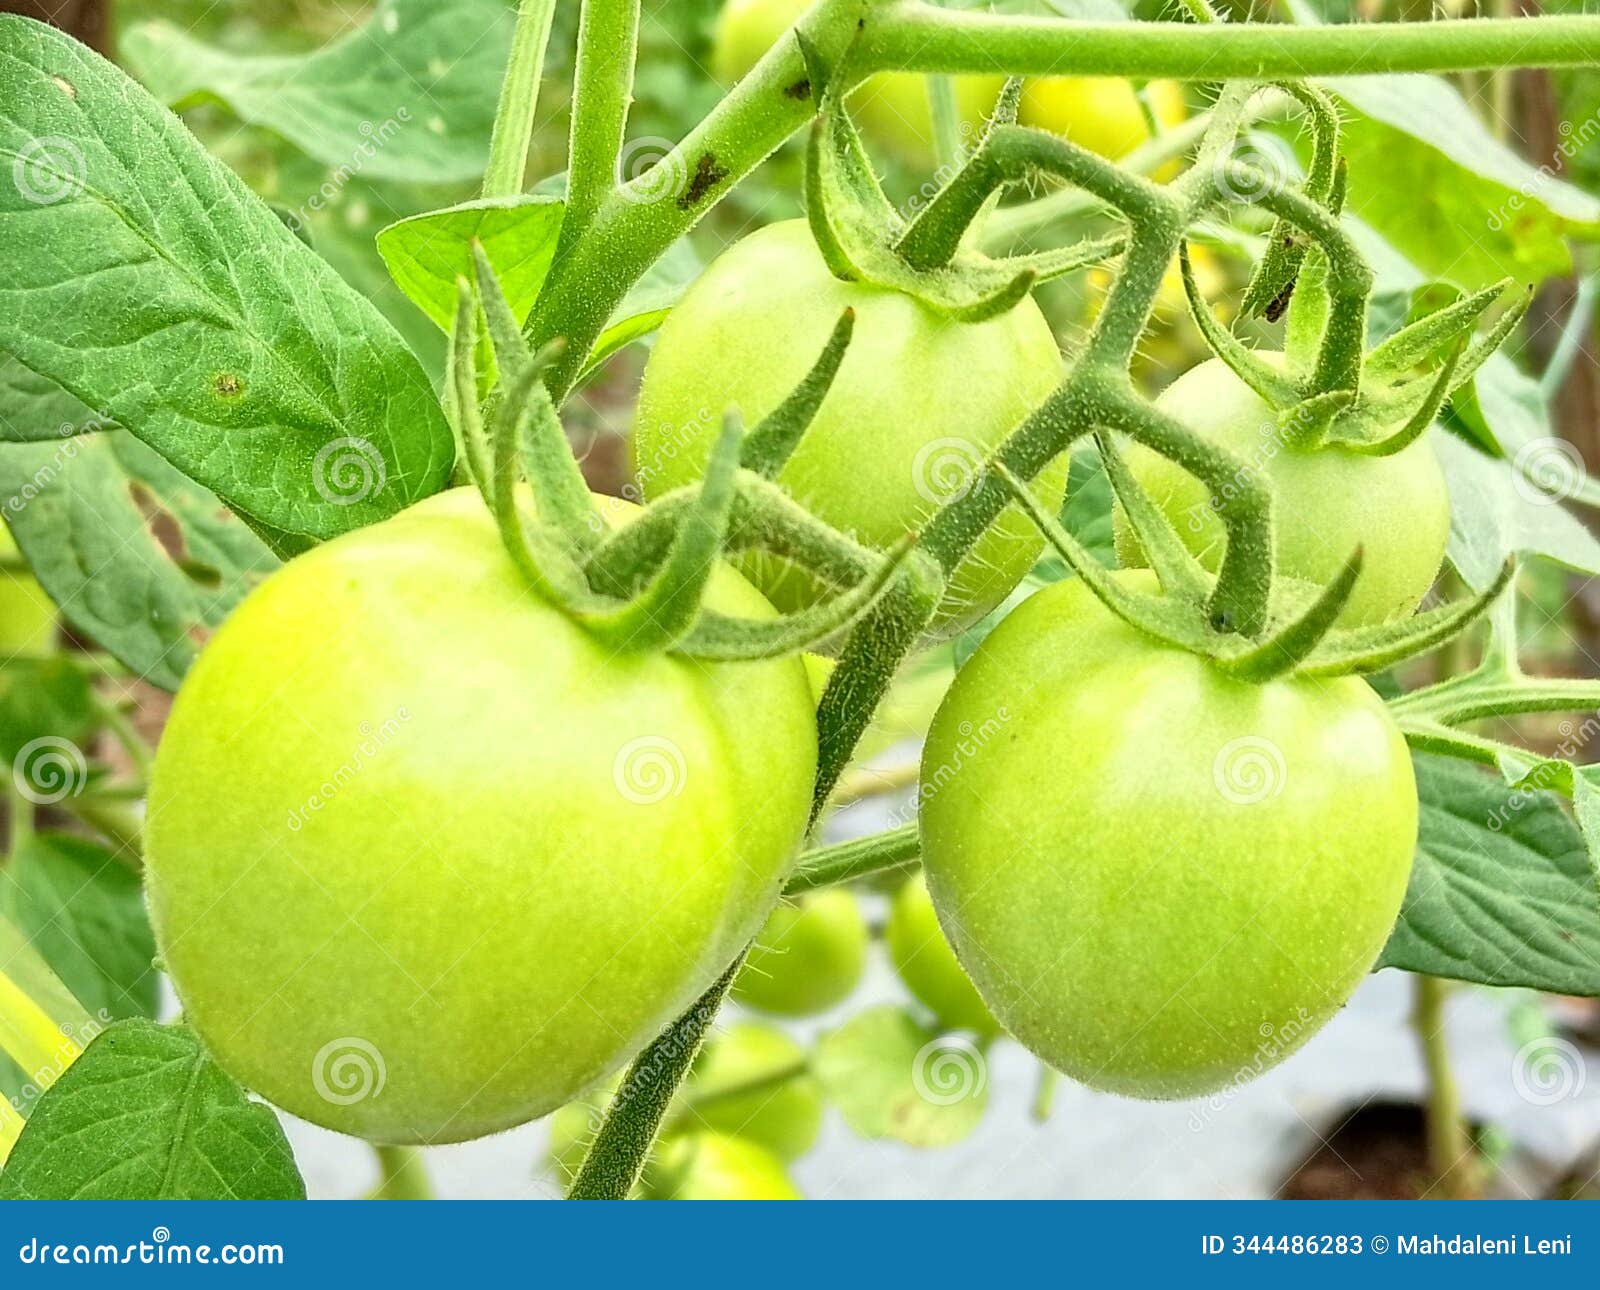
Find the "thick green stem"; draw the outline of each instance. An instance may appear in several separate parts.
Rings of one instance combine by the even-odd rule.
[[[398,1146],[375,1145],[374,1150],[379,1164],[380,1182],[367,1198],[375,1200],[434,1200],[434,1193],[421,1152],[413,1148]]]
[[[626,1199],[633,1191],[677,1089],[688,1072],[738,972],[744,966],[745,952],[741,952],[717,982],[637,1056],[612,1100],[582,1166],[569,1191],[569,1200]]]
[[[899,68],[952,72],[1064,73],[1191,79],[1271,79],[1497,66],[1574,66],[1600,63],[1600,18],[1587,16],[1309,27],[1269,24],[1084,23],[1063,19],[1027,19],[895,3],[861,13],[859,0],[822,0],[798,24],[829,64],[837,65],[862,22],[862,38],[852,51],[847,74],[853,84],[875,71]],[[657,186],[636,183],[610,193],[579,221],[569,214],[563,247],[526,328],[535,346],[565,335],[571,346],[548,378],[558,403],[572,387],[596,338],[630,287],[661,254],[814,113],[805,64],[794,41],[782,39],[662,163],[686,178],[680,192],[648,201]]]
[[[556,0],[522,0],[491,138],[490,153],[481,191],[485,198],[515,195],[523,190],[528,149],[533,127],[542,68]]]
[[[1430,1182],[1425,1196],[1436,1195],[1445,1199],[1470,1199],[1479,1196],[1478,1162],[1462,1112],[1460,1095],[1450,1063],[1443,1011],[1447,985],[1436,977],[1415,974],[1412,1022],[1422,1052],[1427,1078],[1426,1103],[1426,1129]]]
[[[1586,16],[1301,26],[1276,23],[1186,24],[1163,22],[1096,23],[937,9],[913,2],[886,6],[866,20],[858,59],[868,69],[894,68],[941,73],[1088,74],[1145,78],[1278,80],[1398,72],[1441,72],[1521,66],[1574,67],[1600,64],[1600,19]]]
[[[619,162],[632,95],[640,9],[639,0],[584,0],[581,12],[575,72],[569,150],[567,205],[556,258],[586,232],[598,208],[616,191]],[[581,354],[570,357],[582,362],[594,337],[587,337]]]

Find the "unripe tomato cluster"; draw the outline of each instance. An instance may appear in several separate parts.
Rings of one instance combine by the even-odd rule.
[[[153,924],[187,1018],[230,1074],[301,1117],[383,1143],[437,1143],[481,1136],[557,1110],[551,1152],[569,1179],[597,1122],[593,1095],[754,942],[732,995],[751,1011],[810,1017],[845,1001],[861,978],[871,935],[855,896],[843,888],[779,901],[808,824],[817,757],[816,693],[800,656],[730,663],[611,650],[528,588],[477,494],[456,489],[296,558],[249,596],[203,653],[176,702],[151,781],[146,867]],[[1051,1065],[1093,1087],[1154,1099],[1199,1095],[1280,1061],[1324,1024],[1370,968],[1397,916],[1417,831],[1417,799],[1405,743],[1373,690],[1359,679],[1247,681],[1129,626],[1076,580],[1038,590],[999,623],[960,670],[925,740],[920,820],[923,872],[893,895],[884,940],[907,991],[942,1029],[1013,1037]],[[755,427],[805,377],[846,308],[855,334],[825,399],[776,481],[815,516],[871,548],[887,548],[973,489],[993,452],[1059,386],[1063,364],[1053,331],[1031,298],[983,322],[959,321],[899,289],[834,277],[803,221],[754,231],[712,263],[663,325],[643,376],[631,447],[647,500],[698,482],[727,407]],[[1368,559],[1343,621],[1371,625],[1410,614],[1438,572],[1450,516],[1443,480],[1425,440],[1387,458],[1287,446],[1272,410],[1215,360],[1175,381],[1157,406],[1262,479],[1276,497],[1276,568],[1295,579],[1325,585],[1359,544]],[[816,1139],[822,1100],[797,1044],[769,1027],[739,1025],[705,1050],[677,1102],[640,1194],[674,1198],[795,1195],[784,1168]],[[952,571],[932,634],[953,634],[1002,605],[1034,566],[1044,544],[1036,525],[1011,504]],[[1026,86],[1021,118],[1117,157],[1148,136],[1128,82],[1047,77]],[[747,620],[812,605],[831,590],[796,565],[749,554],[715,572],[706,606]],[[1132,471],[1207,570],[1218,569],[1226,535],[1205,487],[1163,457],[1132,451]],[[719,31],[718,70],[729,78],[745,71],[804,3],[734,0]],[[921,77],[878,77],[857,96],[869,129],[925,149],[929,134]],[[1060,510],[1069,468],[1063,455],[1033,482],[1048,509]],[[999,85],[960,77],[961,112],[982,115]],[[1181,115],[1181,99],[1156,86],[1160,116]],[[1119,518],[1123,563],[1143,554]]]

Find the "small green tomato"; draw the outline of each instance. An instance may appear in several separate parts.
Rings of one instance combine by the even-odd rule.
[[[820,1013],[844,1001],[854,991],[864,971],[869,934],[857,900],[846,888],[829,888],[779,905],[770,915],[732,989],[734,999],[751,1008],[780,1016],[801,1017]]]

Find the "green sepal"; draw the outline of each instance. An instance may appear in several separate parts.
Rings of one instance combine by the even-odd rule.
[[[1339,444],[1356,453],[1380,457],[1393,455],[1407,448],[1428,430],[1458,383],[1456,375],[1462,355],[1459,349],[1447,360],[1412,412],[1409,420],[1398,430],[1374,441],[1364,436],[1345,438],[1337,424],[1326,442]]]
[[[470,283],[464,276],[457,276],[457,307],[448,338],[446,375],[443,406],[456,438],[458,462],[464,462],[471,481],[482,489],[488,486],[491,475],[482,426],[476,358],[480,335],[478,326],[479,308]]]
[[[1215,651],[1216,639],[1206,623],[1203,605],[1168,596],[1155,596],[1133,590],[1102,567],[1089,550],[1063,528],[1028,485],[998,461],[990,467],[1001,478],[1044,537],[1109,611],[1131,626],[1155,638],[1191,652],[1209,656]]]
[[[800,382],[775,410],[763,419],[744,440],[741,462],[744,468],[769,479],[776,478],[809,427],[832,385],[853,335],[855,310],[847,307],[842,313],[817,361]]]
[[[614,649],[638,652],[671,648],[688,637],[702,613],[703,593],[717,564],[733,507],[743,433],[738,414],[729,412],[716,441],[694,499],[680,514],[672,543],[665,560],[646,586],[619,606],[578,615],[583,626],[598,639]]]
[[[531,354],[515,315],[481,244],[475,239],[471,244],[477,288],[498,369],[510,383],[515,384],[529,404],[527,417],[518,412],[520,431],[519,450],[525,453],[524,473],[533,492],[540,519],[558,530],[578,550],[590,549],[596,541],[601,527],[595,514],[589,490],[570,447],[551,398],[542,380],[530,386],[517,378],[531,365],[541,370],[559,356],[558,339],[538,355]]]
[[[1282,408],[1299,401],[1300,393],[1291,379],[1262,360],[1220,322],[1200,292],[1194,274],[1186,241],[1179,246],[1180,273],[1191,314],[1208,347],[1251,389],[1274,408]]]
[[[1416,368],[1427,364],[1439,353],[1462,348],[1473,334],[1480,319],[1514,282],[1508,277],[1491,286],[1410,322],[1378,345],[1367,355],[1367,375],[1380,379],[1402,376]]]
[[[1261,640],[1244,643],[1244,648],[1235,651],[1225,648],[1214,657],[1218,668],[1234,676],[1260,682],[1291,672],[1326,639],[1353,592],[1363,564],[1363,550],[1358,546],[1334,580],[1321,590],[1307,607]]]
[[[1127,466],[1110,433],[1102,432],[1096,435],[1096,444],[1117,500],[1140,548],[1163,589],[1169,595],[1203,603],[1211,593],[1211,578]]]
[[[1332,631],[1296,670],[1298,675],[1316,677],[1376,672],[1446,643],[1487,612],[1515,575],[1515,560],[1508,560],[1491,586],[1481,594],[1430,610],[1396,622]]]
[[[802,610],[767,621],[740,619],[707,610],[686,638],[672,651],[693,658],[718,661],[747,661],[788,655],[810,649],[856,624],[873,607],[895,578],[913,557],[918,535],[913,532],[891,547],[866,579],[844,592]],[[942,576],[935,561],[917,554],[919,580],[935,579],[942,587]]]

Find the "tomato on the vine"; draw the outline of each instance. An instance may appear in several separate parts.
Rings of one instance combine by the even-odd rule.
[[[524,585],[477,494],[459,489],[303,554],[254,590],[205,649],[179,694],[152,773],[146,862],[151,909],[162,956],[190,1022],[230,1075],[303,1118],[382,1142],[440,1142],[480,1136],[552,1111],[618,1067],[709,985],[766,919],[806,824],[816,755],[813,699],[800,659],[710,665],[664,654],[620,655],[602,645]],[[733,570],[716,572],[706,603],[742,617],[771,614],[770,606]]]
[[[1119,159],[1150,139],[1150,129],[1133,84],[1124,78],[1091,76],[1052,76],[1025,81],[1018,117],[1018,123],[1056,133],[1110,160]],[[1149,83],[1146,93],[1157,123],[1168,128],[1181,124],[1187,115],[1182,86],[1171,80],[1156,80]]]
[[[906,882],[893,899],[884,939],[892,965],[911,994],[930,1011],[941,1026],[951,1030],[967,1030],[988,1037],[1001,1029],[962,967],[943,932],[922,875],[918,874]]]
[[[864,971],[869,940],[868,928],[855,896],[845,888],[830,888],[779,905],[768,918],[734,984],[732,997],[749,1007],[779,1016],[800,1017],[822,1012],[842,1002],[854,991]]]
[[[650,1159],[641,1182],[641,1195],[648,1200],[794,1200],[804,1198],[784,1169],[781,1161],[764,1147],[742,1138],[713,1131],[671,1139]]]
[[[669,1112],[669,1124],[678,1131],[711,1130],[736,1136],[762,1146],[783,1161],[794,1161],[812,1148],[821,1130],[823,1103],[820,1087],[806,1069],[806,1051],[794,1038],[773,1026],[741,1021],[714,1038],[699,1055],[678,1098],[679,1113]]]
[[[23,569],[4,566],[21,562],[21,554],[8,527],[0,520],[0,659],[16,654],[46,653],[54,643],[57,619],[55,606],[36,579]]]
[[[924,865],[935,906],[963,964],[1004,1028],[1044,1060],[1092,1087],[1151,1099],[1197,1096],[1271,1066],[1303,1043],[1344,1003],[1379,954],[1399,912],[1417,834],[1418,802],[1406,741],[1375,692],[1360,679],[1279,679],[1258,685],[1229,677],[1207,659],[1156,641],[1114,617],[1079,580],[1053,585],[1023,603],[998,626],[959,673],[931,728],[924,756],[925,774],[953,765],[921,808]]]
[[[927,78],[919,73],[889,72],[872,75],[850,96],[850,107],[864,131],[910,163],[929,164],[936,156]],[[810,6],[813,0],[728,0],[719,17],[714,38],[713,67],[718,81],[729,86],[745,75]],[[992,111],[1005,81],[1002,76],[966,75],[951,77],[963,144],[974,143],[987,115]]]
[[[1450,503],[1443,471],[1426,435],[1391,456],[1369,455],[1336,446],[1304,449],[1286,444],[1276,411],[1215,357],[1186,372],[1157,398],[1157,407],[1240,460],[1243,469],[1262,477],[1272,494],[1276,567],[1285,575],[1322,586],[1335,579],[1358,545],[1364,549],[1363,567],[1339,620],[1345,626],[1382,623],[1411,614],[1432,586],[1444,558],[1450,523]],[[1129,467],[1205,567],[1216,572],[1226,546],[1225,528],[1205,485],[1162,456],[1133,444],[1128,451]],[[1116,545],[1125,565],[1139,562],[1137,544],[1119,512]]]
[[[857,311],[853,338],[826,398],[778,480],[820,518],[874,546],[888,547],[974,485],[985,458],[1059,383],[1061,362],[1051,329],[1032,299],[980,324],[954,321],[902,292],[833,277],[802,220],[768,226],[740,240],[713,263],[669,316],[647,361],[631,443],[634,468],[646,497],[691,483],[703,468],[726,407],[736,406],[750,426],[777,407],[813,365],[846,306]],[[980,539],[953,575],[935,629],[952,630],[995,607],[1034,564],[1043,544],[1036,529],[1013,504]],[[816,596],[815,580],[796,567],[765,558],[742,565],[780,608],[798,607]],[[1050,505],[1060,505],[1068,466],[1063,458],[1035,483]]]

